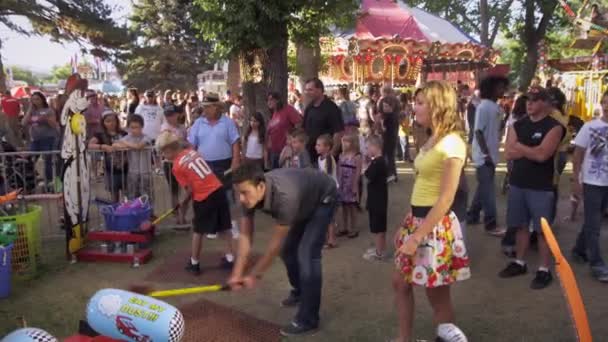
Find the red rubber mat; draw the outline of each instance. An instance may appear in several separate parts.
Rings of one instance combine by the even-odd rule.
[[[185,319],[185,330],[183,342],[277,342],[280,340],[279,326],[275,324],[262,320],[256,318],[238,311],[234,309],[222,306],[206,300],[201,300],[193,303],[185,305],[179,308]]]
[[[150,282],[169,283],[200,284],[218,284],[225,283],[230,275],[231,269],[220,268],[220,261],[223,255],[221,252],[203,252],[200,259],[201,269],[201,274],[197,276],[191,274],[184,269],[190,258],[190,254],[186,251],[181,253],[176,253],[165,258],[163,263],[161,264],[146,276],[145,280]],[[258,255],[251,255],[249,264],[247,268],[251,267],[258,258]]]

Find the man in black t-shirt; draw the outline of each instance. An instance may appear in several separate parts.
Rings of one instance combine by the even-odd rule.
[[[314,78],[306,82],[305,87],[305,92],[311,101],[304,111],[303,127],[308,137],[307,147],[312,161],[316,163],[318,156],[315,147],[316,141],[318,137],[324,134],[330,134],[333,138],[333,155],[337,156],[340,150],[340,144],[344,129],[344,124],[341,112],[338,106],[324,95],[324,86],[321,80]]]
[[[550,223],[555,215],[553,203],[555,194],[554,189],[553,178],[556,171],[554,161],[560,143],[565,133],[563,126],[550,116],[552,110],[550,97],[546,90],[541,88],[534,88],[534,91],[529,92],[527,106],[528,116],[517,121],[513,126],[513,134],[508,134],[506,146],[506,158],[513,161],[513,167],[510,175],[507,208],[507,226],[512,227],[518,227],[516,243],[516,259],[498,274],[501,278],[508,278],[525,274],[527,269],[524,257],[529,245],[530,228],[537,232],[539,237],[539,253],[541,257],[540,266],[531,285],[531,289],[541,289],[546,287],[552,282],[552,276],[549,268],[551,261],[550,252],[541,230],[540,219],[544,216]]]
[[[310,334],[318,329],[322,282],[321,265],[321,252],[326,236],[328,227],[333,217],[337,199],[337,188],[334,179],[315,169],[301,169],[291,168],[277,169],[265,174],[257,164],[245,164],[233,172],[233,181],[238,191],[239,199],[245,210],[240,226],[239,247],[237,258],[229,283],[233,289],[252,288],[270,266],[274,258],[280,253],[287,270],[289,281],[293,289],[288,298],[282,301],[281,306],[298,306],[297,314],[290,324],[281,329],[281,334],[285,336]],[[251,249],[254,226],[254,214],[256,210],[269,214],[275,221],[272,236],[265,252],[245,277],[244,273]]]

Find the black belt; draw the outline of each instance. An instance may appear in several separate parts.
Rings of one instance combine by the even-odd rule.
[[[413,205],[411,206],[412,210],[412,215],[415,217],[421,218],[425,218],[428,214],[432,208],[432,206],[415,206]]]

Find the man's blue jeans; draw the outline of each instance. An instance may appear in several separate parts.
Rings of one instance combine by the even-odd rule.
[[[608,204],[608,186],[599,186],[583,184],[584,221],[581,231],[579,233],[574,250],[578,254],[587,256],[591,267],[599,267],[606,266],[601,256],[599,242],[600,244],[600,232],[601,220],[605,209]]]
[[[299,324],[313,327],[317,327],[319,323],[319,314],[321,298],[322,279],[321,253],[325,241],[328,227],[333,217],[335,207],[334,203],[319,205],[309,219],[291,227],[283,246],[281,257],[286,267],[289,281],[293,289],[293,293],[301,299],[296,316],[294,320]]]
[[[484,222],[486,229],[490,230],[496,228],[496,202],[495,179],[495,165],[487,163],[476,168],[476,176],[478,183],[478,185],[472,202],[467,217],[469,221],[478,221],[480,217],[480,212],[483,211],[484,215]]]

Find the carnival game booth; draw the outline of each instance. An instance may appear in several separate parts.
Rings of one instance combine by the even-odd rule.
[[[497,57],[496,51],[481,44],[447,21],[417,8],[410,7],[401,2],[389,0],[363,0],[360,14],[354,29],[344,32],[336,32],[333,37],[321,38],[321,45],[324,52],[329,55],[329,69],[323,80],[328,84],[351,84],[355,86],[368,83],[389,84],[395,87],[414,86],[421,76],[423,82],[429,73],[443,73],[445,79],[454,77],[447,77],[448,73],[458,73],[457,81],[474,85],[477,72],[493,66]]]
[[[547,62],[550,67],[560,72],[561,82],[561,86],[568,100],[567,109],[568,114],[576,116],[586,121],[594,117],[594,113],[598,112],[601,108],[600,105],[601,95],[608,90],[608,55],[597,55],[595,56],[588,56],[548,60]]]

